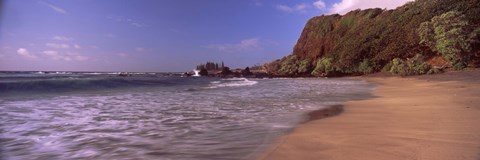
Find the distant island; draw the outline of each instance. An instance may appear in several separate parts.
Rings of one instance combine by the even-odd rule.
[[[477,68],[480,64],[480,16],[480,3],[466,0],[443,0],[439,1],[417,0],[408,3],[393,10],[377,9],[355,10],[343,15],[324,15],[311,18],[306,24],[304,29],[294,48],[292,54],[256,68],[255,77],[326,77],[360,75],[374,73],[382,71],[403,76],[440,73],[446,70],[462,70],[466,68]],[[197,69],[205,69],[209,71],[207,75],[234,76],[240,76],[242,71],[230,72],[228,67],[220,67],[216,64],[208,63]]]

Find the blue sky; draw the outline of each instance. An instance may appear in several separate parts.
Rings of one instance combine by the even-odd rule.
[[[4,0],[0,13],[0,70],[35,70],[80,71],[152,71],[156,72],[175,71],[187,71],[206,61],[223,61],[230,67],[239,68],[267,62],[289,55],[307,20],[313,16],[336,13],[343,14],[353,9],[377,7],[391,9],[403,4],[409,0],[251,0],[67,0]]]

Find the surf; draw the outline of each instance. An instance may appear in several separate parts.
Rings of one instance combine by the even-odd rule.
[[[248,80],[250,79],[244,78],[232,78],[228,79],[223,79],[220,81],[215,81],[211,82],[210,86],[206,88],[214,89],[215,88],[232,87],[250,86],[254,85],[258,83],[258,81]]]

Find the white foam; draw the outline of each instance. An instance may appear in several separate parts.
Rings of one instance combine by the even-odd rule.
[[[121,72],[89,72],[85,73],[81,73],[81,74],[90,75],[105,75],[103,74],[110,75],[117,75],[123,73]],[[129,73],[127,74],[131,74],[133,73]]]
[[[83,73],[81,74],[92,75],[100,75],[103,73],[95,72],[89,72],[87,73]]]
[[[200,77],[200,73],[199,75],[200,70],[193,70],[194,74],[193,76],[196,77]]]
[[[285,125],[281,124],[274,124],[270,127],[277,128],[292,128],[292,126]]]
[[[70,72],[60,72],[56,71],[58,72],[48,73],[51,74],[73,74]]]
[[[258,83],[257,81],[251,81],[245,78],[234,78],[230,79],[223,79],[231,82],[219,83],[221,82],[215,83],[212,82],[211,86],[207,87],[208,88],[213,88],[230,87],[250,86],[254,85]]]
[[[222,82],[220,81],[215,81],[211,82],[211,84],[218,84]]]
[[[245,78],[226,78],[228,79],[223,79],[221,80],[234,81],[240,81],[249,80]]]

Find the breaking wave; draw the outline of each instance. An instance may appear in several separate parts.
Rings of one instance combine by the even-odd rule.
[[[246,86],[250,86],[254,85],[258,83],[258,81],[255,81],[249,80],[246,78],[232,78],[228,79],[222,79],[222,81],[215,81],[211,82],[209,87],[206,88],[211,88],[211,89],[215,88],[228,87],[235,87]]]
[[[136,77],[129,77],[125,78],[119,77],[112,77],[90,78],[81,78],[67,77],[69,78],[45,79],[23,80],[10,81],[6,81],[0,82],[0,93],[17,92],[52,92],[82,90],[109,89],[131,87],[151,87],[174,86],[194,84],[209,83],[207,82],[202,82],[202,80],[196,80],[188,78],[184,78],[174,77],[170,78],[166,77],[160,78]]]

